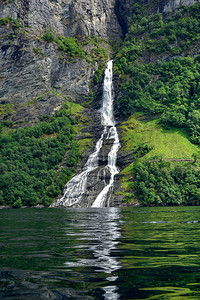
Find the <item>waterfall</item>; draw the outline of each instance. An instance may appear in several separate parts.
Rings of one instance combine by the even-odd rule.
[[[81,173],[73,177],[66,185],[64,189],[64,194],[61,198],[56,200],[50,207],[55,207],[64,206],[69,207],[78,205],[81,206],[81,201],[85,195],[87,188],[88,177],[90,173],[99,167],[98,163],[100,151],[102,150],[103,142],[106,140],[112,140],[113,142],[112,146],[108,155],[107,164],[104,168],[104,173],[109,172],[110,176],[108,184],[104,179],[104,186],[100,193],[95,197],[91,207],[102,207],[106,205],[109,206],[109,199],[112,193],[115,177],[119,172],[119,171],[116,165],[117,153],[120,147],[119,139],[117,131],[113,114],[113,90],[112,86],[113,70],[113,62],[111,59],[107,64],[107,69],[106,67],[103,88],[103,93],[102,106],[100,111],[101,115],[101,124],[104,128],[100,138],[97,142],[94,152],[90,155]]]
[[[118,169],[116,165],[117,153],[120,147],[119,139],[116,127],[115,126],[115,122],[113,114],[113,90],[112,86],[113,70],[113,62],[109,61],[107,65],[107,69],[105,70],[105,74],[103,90],[103,98],[101,112],[101,122],[104,127],[104,131],[108,133],[107,139],[113,139],[113,144],[111,149],[108,155],[108,163],[106,167],[110,173],[110,178],[109,182],[103,189],[92,204],[92,207],[100,207],[104,206],[107,197],[109,201],[109,197],[111,194],[114,182],[115,175],[119,173]]]

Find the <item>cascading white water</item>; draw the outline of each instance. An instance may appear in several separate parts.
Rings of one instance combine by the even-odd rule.
[[[120,146],[117,130],[115,126],[115,122],[113,114],[113,96],[112,89],[113,67],[113,62],[112,60],[107,63],[107,69],[105,70],[105,74],[103,90],[103,98],[101,111],[101,123],[104,127],[102,134],[96,145],[95,150],[89,157],[84,167],[83,171],[79,174],[75,176],[66,184],[63,197],[59,199],[51,205],[51,207],[64,206],[69,207],[81,202],[82,199],[86,192],[88,175],[98,167],[99,154],[101,150],[103,144],[104,138],[113,140],[113,144],[110,151],[108,155],[108,163],[105,169],[110,172],[110,177],[109,182],[102,190],[96,198],[91,207],[103,207],[110,196],[112,191],[115,175],[119,173],[117,166],[116,168],[117,151],[119,150]],[[107,205],[109,205],[109,201],[107,201]]]
[[[105,74],[104,82],[103,99],[101,113],[101,121],[104,126],[104,131],[108,132],[107,139],[113,139],[113,144],[111,149],[108,155],[108,163],[106,167],[110,173],[110,178],[109,182],[103,189],[97,197],[91,207],[100,207],[104,206],[106,199],[110,196],[113,186],[115,175],[119,174],[119,171],[116,165],[117,153],[120,147],[119,139],[116,127],[115,126],[115,122],[113,112],[113,95],[112,91],[113,91],[112,85],[113,71],[113,62],[109,60]]]
[[[85,193],[87,185],[87,178],[89,173],[94,170],[98,167],[98,158],[99,152],[102,146],[103,140],[104,132],[103,132],[100,139],[98,141],[96,145],[95,150],[89,157],[84,167],[83,172],[75,176],[70,180],[68,182],[65,187],[63,197],[59,199],[51,205],[51,207],[64,206],[69,207],[74,205],[80,202]]]

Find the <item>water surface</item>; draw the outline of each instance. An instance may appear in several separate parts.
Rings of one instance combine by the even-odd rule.
[[[200,299],[200,207],[166,207],[164,208],[101,208],[79,209],[13,209],[0,211],[0,299],[112,299],[170,299],[177,300]]]

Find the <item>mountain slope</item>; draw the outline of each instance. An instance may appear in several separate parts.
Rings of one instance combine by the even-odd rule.
[[[145,205],[198,204],[200,191],[199,178],[199,168],[197,159],[199,155],[199,86],[200,72],[199,55],[200,21],[199,22],[200,8],[200,3],[188,7],[180,6],[176,10],[166,14],[163,7],[163,13],[150,14],[154,5],[151,1],[147,4],[142,6],[140,2],[135,3],[133,7],[134,11],[133,19],[129,24],[129,29],[124,42],[116,57],[115,70],[120,78],[120,85],[119,108],[123,118],[139,112],[130,118],[123,128],[123,136],[127,150],[131,148],[134,159],[138,158],[144,169],[148,168],[149,185],[139,173],[137,165],[138,161],[132,166],[122,172],[128,176],[127,180],[134,181],[122,183],[133,195],[126,195],[130,200],[134,199]],[[174,173],[178,172],[176,168],[178,163],[182,173],[192,174],[190,179],[179,178],[178,176],[171,181],[172,190],[164,192],[151,182],[150,178],[153,167],[160,171],[154,177],[154,181],[158,181],[164,189],[169,185],[164,179],[167,173],[162,172],[162,167]],[[165,159],[172,160],[170,164],[164,166],[157,161]],[[185,188],[179,184],[181,180],[186,184]],[[142,190],[142,186],[146,186],[145,197]],[[190,195],[189,190],[193,190],[193,196]],[[150,165],[146,163],[150,160]]]
[[[0,141],[1,145],[0,158],[1,177],[0,182],[1,191],[0,196],[0,204],[19,205],[27,205],[48,204],[61,193],[61,189],[74,172],[78,160],[84,161],[91,151],[98,136],[98,128],[100,117],[97,110],[100,106],[101,95],[102,91],[100,82],[102,73],[111,52],[110,41],[118,41],[123,34],[118,20],[120,13],[116,17],[115,10],[115,1],[100,0],[90,1],[33,1],[23,0],[19,1],[0,1],[0,104],[1,134]]]
[[[63,186],[76,170],[80,169],[93,149],[100,134],[99,126],[100,118],[98,110],[101,104],[103,72],[108,58],[114,56],[115,80],[115,113],[119,128],[122,146],[118,156],[118,164],[121,169],[122,183],[117,178],[112,205],[119,205],[122,198],[134,204],[138,203],[146,205],[187,204],[198,204],[199,191],[198,166],[198,157],[200,133],[199,128],[199,88],[200,68],[199,49],[200,25],[199,21],[200,11],[199,2],[170,0],[160,1],[114,0],[73,1],[69,0],[57,1],[43,0],[39,1],[31,0],[0,1],[0,87],[1,151],[0,205],[8,204],[18,206],[25,205],[50,204],[62,191]],[[175,187],[164,192],[151,182],[147,190],[141,189],[146,183],[137,164],[138,160],[149,175],[153,174],[152,163],[158,171],[160,180],[154,175],[154,181],[160,181],[163,186],[175,183]],[[178,164],[184,181],[189,185],[183,188],[178,182],[182,179],[171,176]],[[166,166],[156,160],[177,159],[182,161],[172,161]],[[165,171],[170,169],[168,182],[164,181]],[[185,172],[191,174],[190,179],[186,179]],[[177,184],[184,192],[177,190]],[[188,193],[193,190],[193,197]]]

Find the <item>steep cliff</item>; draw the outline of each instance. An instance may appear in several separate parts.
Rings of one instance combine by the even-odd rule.
[[[58,1],[44,0],[37,1],[33,0],[25,0],[23,1],[1,1],[1,7],[0,9],[1,17],[5,17],[20,18],[22,21],[24,26],[31,26],[30,31],[36,33],[43,33],[46,28],[50,27],[61,35],[78,36],[96,36],[104,38],[110,37],[113,39],[119,36],[119,27],[114,12],[115,0],[108,1],[108,0],[83,1],[79,0],[75,2],[71,0]]]
[[[45,114],[50,114],[62,105],[64,96],[71,100],[78,102],[85,102],[89,95],[91,82],[95,72],[100,64],[104,61],[96,55],[96,59],[83,59],[79,57],[74,57],[73,61],[68,58],[64,59],[56,43],[48,43],[42,38],[46,30],[50,30],[58,36],[69,36],[77,38],[86,44],[82,47],[89,53],[95,47],[91,41],[85,40],[89,37],[93,38],[95,37],[103,39],[107,41],[119,39],[121,34],[121,30],[114,12],[114,1],[48,1],[45,0],[41,1],[0,1],[0,15],[2,19],[0,30],[1,37],[0,66],[0,103],[5,106],[0,117],[7,117],[7,112],[12,114],[11,120],[15,122],[18,121],[32,121]],[[102,42],[102,47],[109,51],[107,44]],[[56,91],[56,95],[51,93],[53,89]]]

